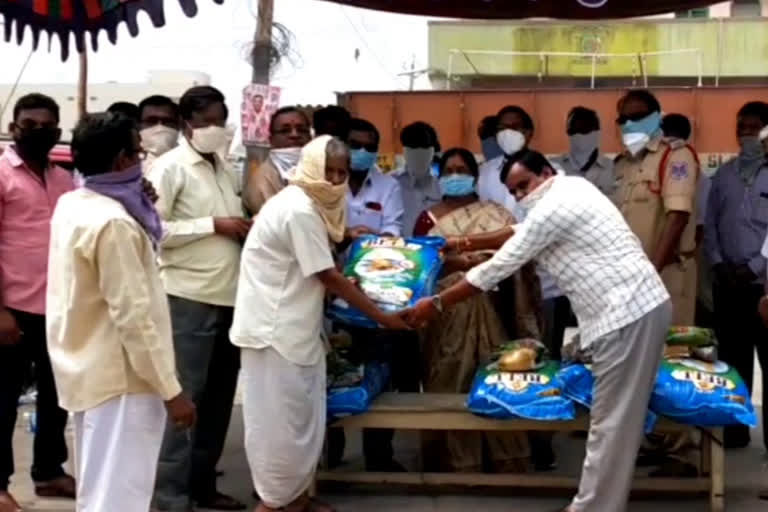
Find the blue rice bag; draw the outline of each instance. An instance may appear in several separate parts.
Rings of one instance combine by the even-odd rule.
[[[498,361],[480,367],[475,377],[466,402],[467,408],[475,414],[500,419],[524,418],[533,420],[556,421],[566,421],[575,418],[574,402],[563,396],[559,381],[555,378],[560,364],[554,361],[540,362],[535,370],[520,372],[503,372],[498,369]]]
[[[397,312],[412,306],[420,299],[432,295],[442,266],[443,258],[441,250],[445,243],[443,238],[431,237],[396,238],[392,237],[365,236],[356,240],[348,250],[343,273],[383,310],[389,312]],[[330,318],[341,323],[363,327],[376,328],[377,324],[340,298],[336,298],[328,307],[327,314]]]
[[[705,427],[740,425],[755,427],[757,423],[750,394],[743,380],[735,369],[723,362],[707,363],[693,359],[682,358],[678,359],[666,359],[662,362],[650,403],[651,409],[659,415],[666,416],[681,423]]]
[[[329,388],[327,392],[327,416],[329,421],[334,419],[366,412],[375,398],[384,390],[389,378],[389,368],[385,363],[372,362],[365,365],[363,379],[356,386]]]
[[[570,364],[561,368],[557,376],[562,386],[563,395],[590,410],[592,404],[594,379],[590,367],[583,364]],[[649,410],[646,415],[644,429],[646,433],[652,433],[655,427],[658,417],[653,411]]]

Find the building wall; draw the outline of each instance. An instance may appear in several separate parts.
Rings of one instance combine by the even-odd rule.
[[[575,23],[530,21],[525,23],[493,22],[431,22],[429,29],[429,65],[439,73],[448,73],[450,49],[496,51],[537,52],[532,56],[481,55],[466,53],[471,63],[462,55],[453,54],[452,75],[506,75],[590,77],[592,72],[592,58],[577,56],[543,56],[539,52],[634,54],[630,57],[600,57],[595,64],[595,73],[597,77],[642,76],[641,63],[635,54],[688,49],[699,50],[702,75],[707,76],[725,76],[732,77],[764,75],[768,65],[768,20],[760,18],[728,19],[666,19]],[[672,53],[659,56],[647,56],[643,63],[648,76],[695,77],[699,72],[699,60],[695,53]]]
[[[195,85],[210,85],[210,76],[204,73],[187,71],[159,71],[150,73],[146,82],[140,83],[92,83],[88,85],[88,93],[87,108],[89,112],[103,111],[116,101],[125,101],[137,103],[146,97],[155,94],[166,95],[177,101],[186,90]],[[38,92],[51,96],[61,107],[61,126],[64,140],[69,140],[73,129],[79,117],[77,110],[77,84],[52,84],[20,84],[12,95],[13,84],[0,84],[0,101],[8,102],[0,120],[0,134],[6,132],[12,117],[13,106],[20,97],[29,93]],[[1,111],[4,105],[0,105]]]

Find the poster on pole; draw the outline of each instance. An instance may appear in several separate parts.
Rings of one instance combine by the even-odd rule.
[[[243,88],[243,96],[241,108],[241,116],[242,138],[243,145],[250,146],[269,146],[269,126],[270,120],[275,111],[279,108],[281,92],[280,87],[252,83]]]

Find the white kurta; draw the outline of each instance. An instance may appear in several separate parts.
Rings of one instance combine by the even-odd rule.
[[[132,512],[145,512],[149,509],[154,488],[157,463],[167,416],[163,402],[159,396],[148,394],[125,394],[110,400],[94,408],[74,415],[77,486],[77,512],[100,512],[109,511]]]
[[[255,488],[265,505],[271,508],[281,508],[291,503],[304,493],[311,485],[324,443],[326,420],[326,365],[324,357],[319,363],[307,366],[294,364],[283,357],[273,347],[258,349],[242,349],[241,358],[244,399],[245,446]]]

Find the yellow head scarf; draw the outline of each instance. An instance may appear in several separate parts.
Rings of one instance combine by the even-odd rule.
[[[302,149],[300,159],[290,183],[301,188],[313,201],[318,212],[325,224],[331,239],[336,242],[343,242],[346,225],[346,205],[347,183],[339,185],[333,185],[325,179],[326,157],[326,148],[332,137],[325,135],[314,139]]]

